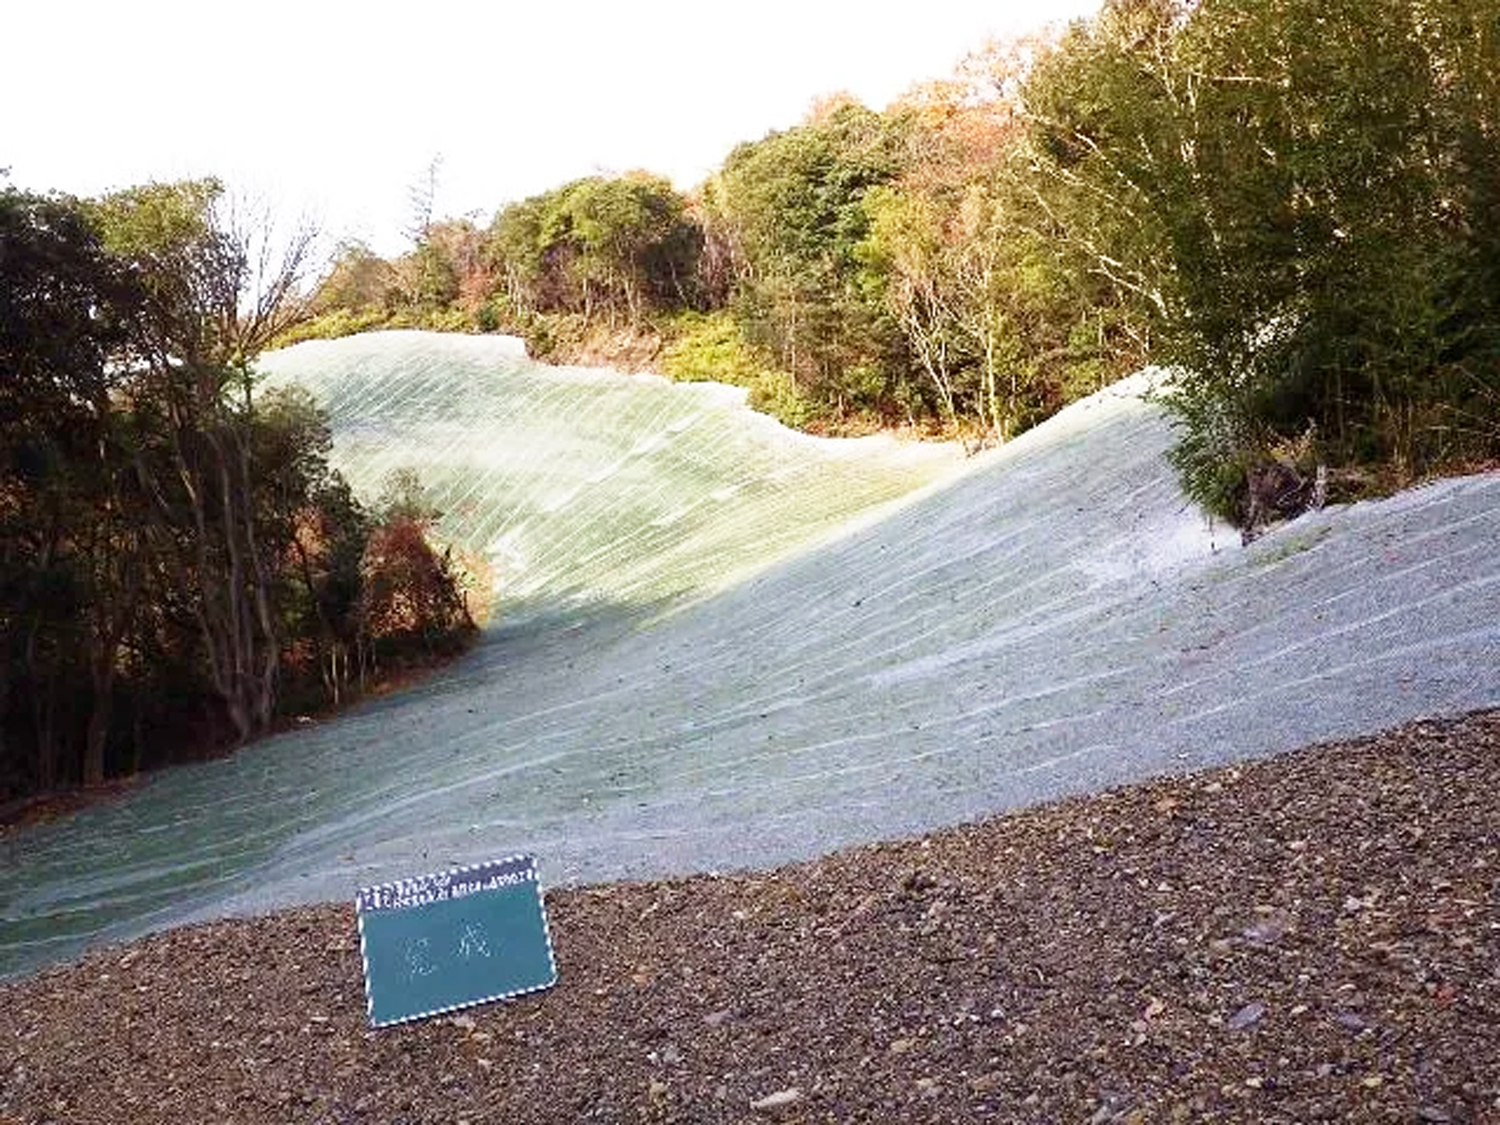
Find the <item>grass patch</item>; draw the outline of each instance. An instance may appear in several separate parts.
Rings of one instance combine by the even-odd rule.
[[[1274,565],[1287,559],[1310,550],[1325,539],[1331,532],[1331,527],[1325,524],[1287,537],[1285,541],[1277,543],[1274,548],[1254,560],[1256,565],[1262,567]]]

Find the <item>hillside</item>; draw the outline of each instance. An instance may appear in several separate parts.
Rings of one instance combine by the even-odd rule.
[[[404,337],[323,345],[303,367],[358,376],[328,388],[339,456],[358,482],[426,456],[454,537],[511,559],[510,596],[478,651],[440,679],[330,722],[277,737],[231,759],[160,776],[119,802],[8,839],[0,884],[0,970],[14,972],[75,954],[85,944],[194,920],[349,898],[360,884],[521,850],[536,852],[549,886],[775,865],[853,844],[923,832],[1061,795],[1383,729],[1412,718],[1500,705],[1500,476],[1452,479],[1381,502],[1321,511],[1244,548],[1187,507],[1161,457],[1171,433],[1138,379],[1077,405],[997,452],[963,463],[880,443],[827,443],[777,430],[712,389],[528,370],[505,399],[499,343]],[[536,444],[514,446],[488,429],[504,402]],[[523,464],[541,467],[510,499],[488,499]],[[463,391],[444,375],[458,347],[469,351]]]

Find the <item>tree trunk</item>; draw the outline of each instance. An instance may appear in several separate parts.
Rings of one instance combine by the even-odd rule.
[[[112,646],[107,652],[94,654],[91,664],[91,677],[94,697],[87,727],[82,769],[82,784],[86,787],[100,786],[105,780],[105,754],[113,707],[113,691],[116,668],[115,653]]]

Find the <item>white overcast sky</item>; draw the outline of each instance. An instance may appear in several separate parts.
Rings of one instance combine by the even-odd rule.
[[[986,41],[1098,9],[1096,0],[918,0],[898,6],[878,0],[761,0],[729,4],[675,0],[432,0],[397,5],[343,0],[260,0],[252,6],[200,0],[9,0],[0,82],[0,161],[14,187],[88,194],[153,180],[215,173],[240,191],[271,199],[282,212],[311,212],[330,235],[363,237],[386,254],[399,248],[409,188],[441,154],[437,214],[476,213],[485,223],[500,205],[590,173],[646,168],[669,176],[684,190],[697,184],[739,143],[798,122],[817,96],[846,89],[877,110],[917,81],[947,75],[962,55]]]

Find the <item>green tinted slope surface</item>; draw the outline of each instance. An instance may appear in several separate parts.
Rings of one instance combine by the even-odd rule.
[[[522,852],[537,854],[545,884],[776,864],[855,842],[913,833],[1056,795],[1379,729],[1418,715],[1500,706],[1500,473],[1455,479],[1375,503],[1327,509],[1276,530],[1245,550],[1186,505],[1163,459],[1171,429],[1138,378],[1084,402],[948,478],[948,464],[877,443],[823,443],[778,431],[712,390],[565,372],[528,374],[506,437],[497,437],[494,342],[393,337],[298,349],[273,361],[318,376],[336,414],[339,456],[364,483],[400,463],[432,468],[452,533],[496,554],[513,597],[477,650],[440,679],[221,761],[160,776],[123,802],[0,842],[0,966],[11,971],[69,954],[86,941],[219,914],[352,896],[358,886]],[[472,389],[445,406],[387,403],[414,381],[454,395],[444,371],[463,371]],[[886,507],[860,506],[936,475],[943,479]]]
[[[417,468],[442,516],[439,535],[489,559],[496,566],[507,619],[588,606],[638,606],[712,590],[878,503],[905,494],[956,463],[952,449],[879,438],[829,442],[788,431],[742,406],[742,392],[713,384],[673,385],[659,378],[536,365],[525,360],[515,340],[408,333],[387,333],[301,346],[266,358],[263,369],[309,388],[329,410],[337,438],[336,460],[361,495],[374,496],[392,469]]]

